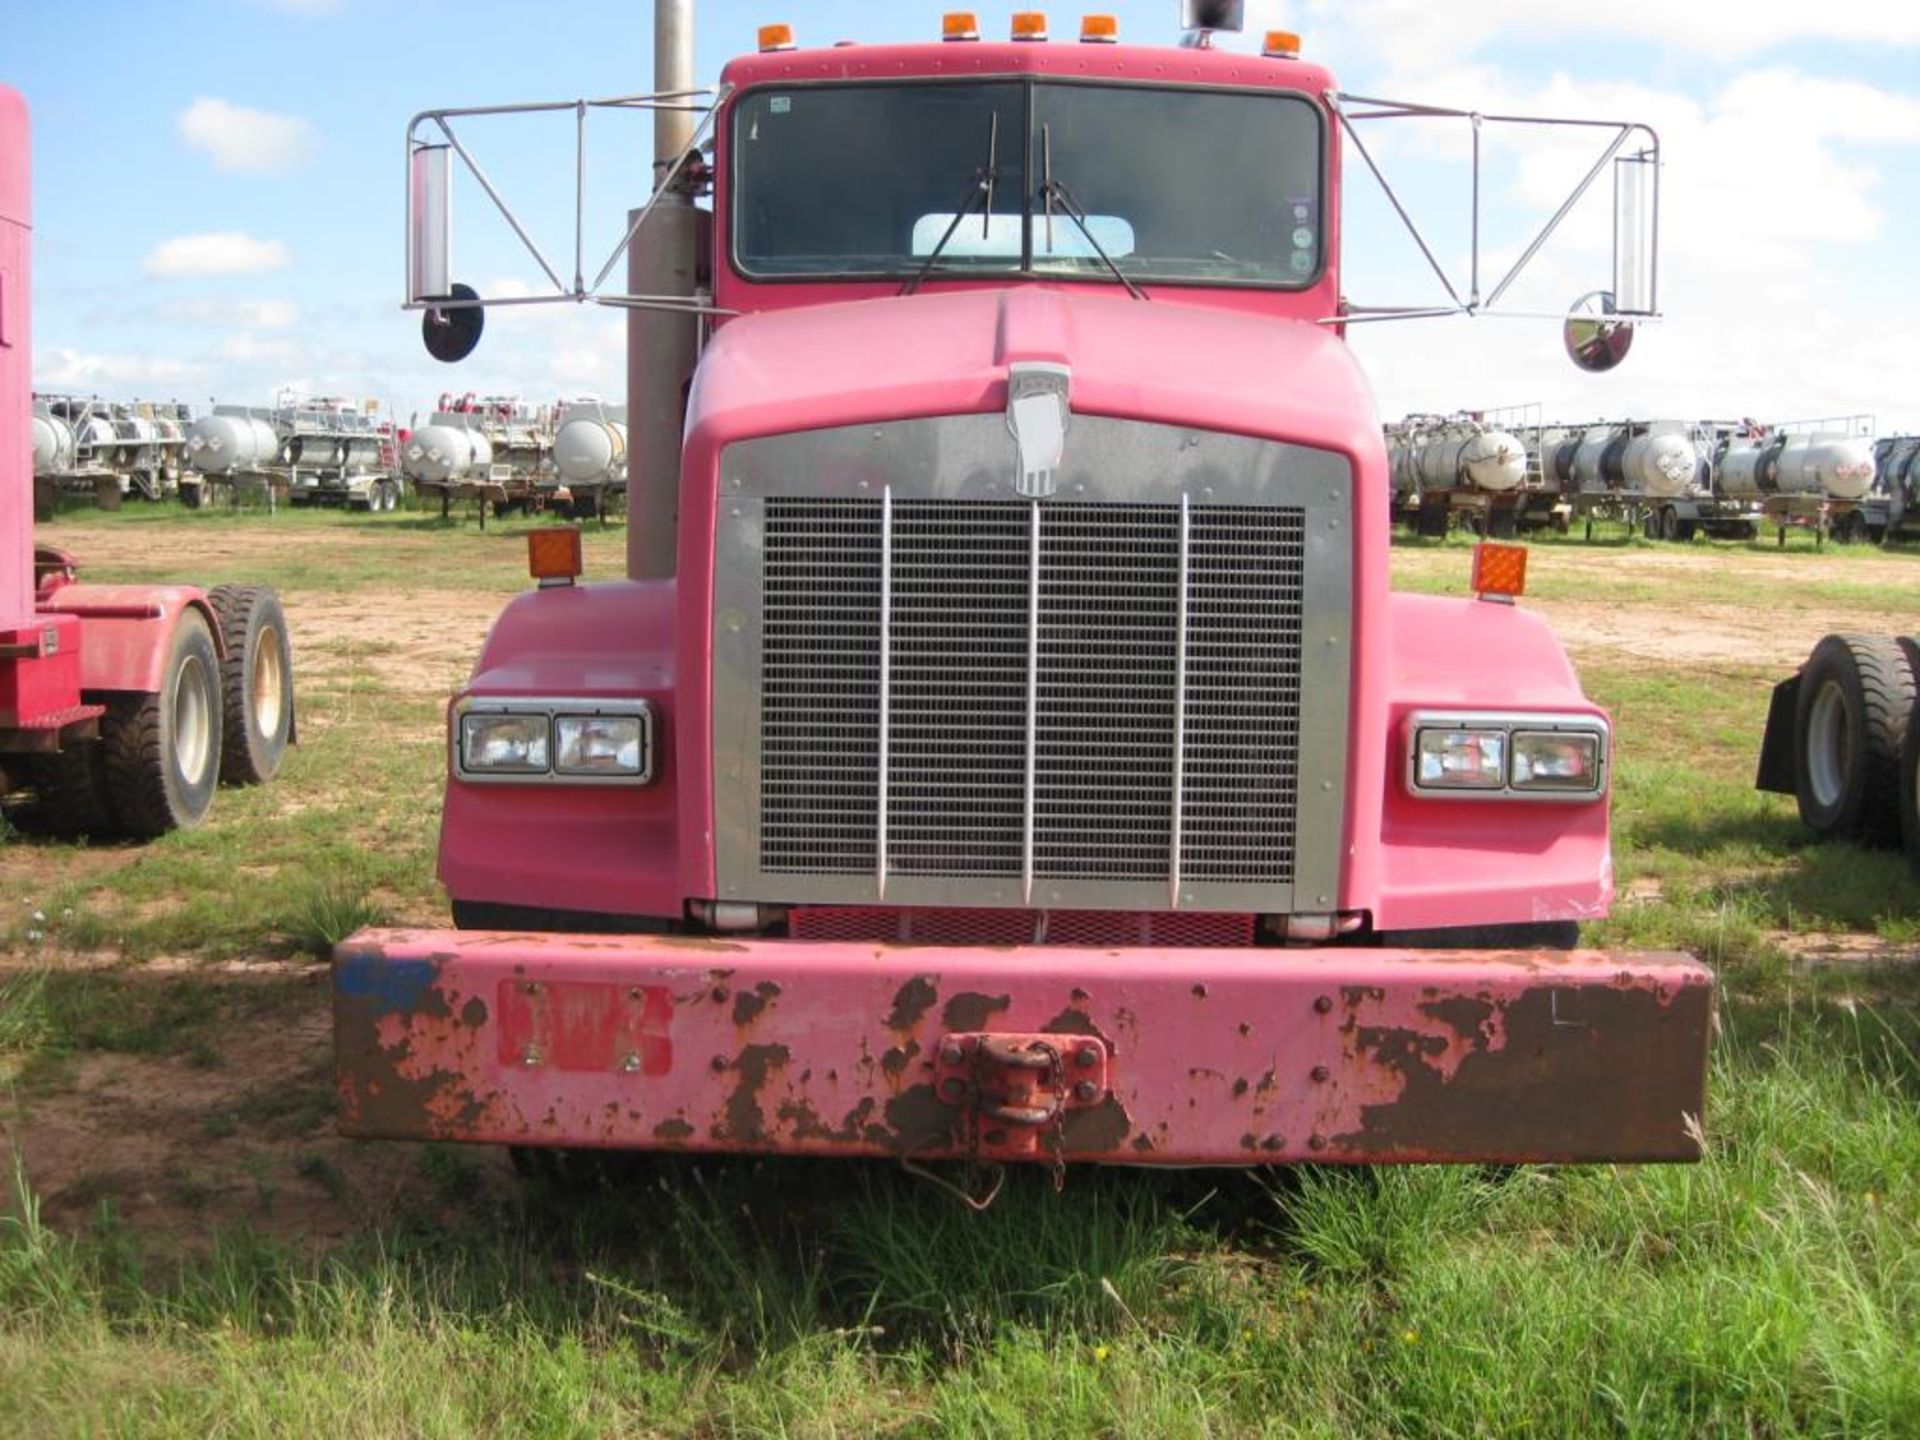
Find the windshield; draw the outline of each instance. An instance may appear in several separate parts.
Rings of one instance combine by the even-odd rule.
[[[760,88],[741,97],[734,112],[733,248],[740,270],[754,277],[912,277],[930,265],[932,275],[1034,274],[1115,281],[1110,264],[1133,280],[1302,287],[1316,278],[1321,266],[1321,146],[1318,114],[1310,102],[1291,95],[1029,81],[936,83]]]

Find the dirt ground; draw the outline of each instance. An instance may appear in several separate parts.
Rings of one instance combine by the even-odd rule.
[[[323,1248],[413,1204],[433,1202],[436,1162],[413,1147],[342,1141],[332,1133],[329,1023],[324,966],[302,960],[208,965],[186,958],[128,967],[108,958],[69,963],[106,965],[137,996],[145,982],[161,986],[187,968],[231,992],[235,1019],[222,1028],[216,1053],[155,1057],[85,1053],[66,1063],[55,1084],[11,1085],[0,1069],[0,1155],[17,1145],[48,1219],[67,1229],[95,1223],[103,1207],[142,1234],[198,1248],[217,1230],[239,1225],[298,1248]],[[302,685],[352,686],[360,677],[401,692],[443,694],[458,685],[502,603],[499,591],[408,588],[397,582],[338,593],[284,596]],[[1792,669],[1820,635],[1834,628],[1888,629],[1886,615],[1769,609],[1705,599],[1680,606],[1527,600],[1551,622],[1578,664],[1636,662],[1684,669],[1724,662]],[[293,533],[265,524],[215,532],[143,528],[88,536],[88,559],[96,564],[153,563],[153,547],[180,535],[182,565],[205,573],[270,568],[273,560],[320,543],[353,543],[351,532]],[[1741,580],[1791,583],[1807,573],[1800,556],[1773,557],[1724,549],[1579,551],[1557,547],[1536,553],[1535,572],[1706,579],[1737,566]],[[0,895],[32,895],[44,860],[30,847],[0,848]],[[479,1151],[459,1184],[505,1183],[505,1158]],[[125,852],[103,850],[65,858],[82,873],[123,864]],[[1820,953],[1846,959],[1869,941],[1835,937]],[[1458,565],[1464,590],[1466,556],[1449,552],[1419,563]],[[0,955],[0,980],[25,968],[24,957]],[[1712,594],[1712,586],[1678,585],[1675,590]]]

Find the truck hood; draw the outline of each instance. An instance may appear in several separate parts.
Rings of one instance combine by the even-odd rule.
[[[1139,302],[1118,290],[1027,284],[832,304],[740,316],[722,326],[705,352],[689,399],[689,450],[712,451],[741,438],[837,426],[996,410],[1005,406],[1009,366],[1021,361],[1052,361],[1072,367],[1071,404],[1074,411],[1244,434],[1362,455],[1380,442],[1371,393],[1346,344],[1324,325],[1163,300]]]

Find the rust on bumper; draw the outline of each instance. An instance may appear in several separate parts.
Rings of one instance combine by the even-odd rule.
[[[656,937],[364,931],[336,950],[334,996],[341,1129],[352,1135],[560,1146],[1166,1163],[1688,1160],[1697,1158],[1712,1010],[1712,973],[1684,955],[1318,950],[982,949]]]

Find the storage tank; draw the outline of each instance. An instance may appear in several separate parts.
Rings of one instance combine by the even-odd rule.
[[[228,411],[205,416],[194,421],[188,432],[186,448],[188,465],[204,474],[220,475],[257,471],[278,460],[280,448],[279,436],[271,424],[256,416]]]
[[[76,464],[82,468],[92,465],[105,466],[113,463],[117,438],[114,423],[108,415],[90,411],[72,421]]]
[[[487,437],[476,428],[471,428],[466,416],[437,414],[429,424],[414,431],[402,453],[403,470],[408,478],[422,484],[443,485],[481,476],[492,463],[492,447]]]
[[[32,418],[32,472],[35,477],[67,473],[75,468],[75,440],[73,427],[67,420],[48,411],[36,411]]]
[[[1688,495],[1703,487],[1707,476],[1706,461],[1692,437],[1676,428],[1648,432],[1631,438],[1620,455],[1620,487],[1628,492],[1666,499]]]
[[[1570,446],[1561,446],[1553,459],[1561,480],[1586,493],[1617,493],[1667,499],[1687,495],[1706,486],[1710,468],[1690,424],[1679,421],[1630,422],[1590,427]]]
[[[1768,439],[1731,441],[1719,456],[1714,482],[1723,495],[1742,498],[1763,498],[1769,496],[1823,496],[1839,500],[1859,500],[1872,492],[1875,470],[1872,441],[1863,437],[1834,434],[1779,435]]]
[[[1860,500],[1871,492],[1875,473],[1871,439],[1835,434],[1790,435],[1779,457],[1777,468],[1777,490],[1789,494],[1819,493],[1837,500]]]
[[[553,453],[555,468],[562,482],[569,485],[601,485],[624,482],[626,477],[627,429],[624,420],[601,414],[577,412],[564,418],[556,434]]]
[[[1511,433],[1475,425],[1446,426],[1437,436],[1429,436],[1419,448],[1417,465],[1418,479],[1422,489],[1451,490],[1465,487],[1493,493],[1506,493],[1521,487],[1526,477],[1527,459],[1525,446]]]

